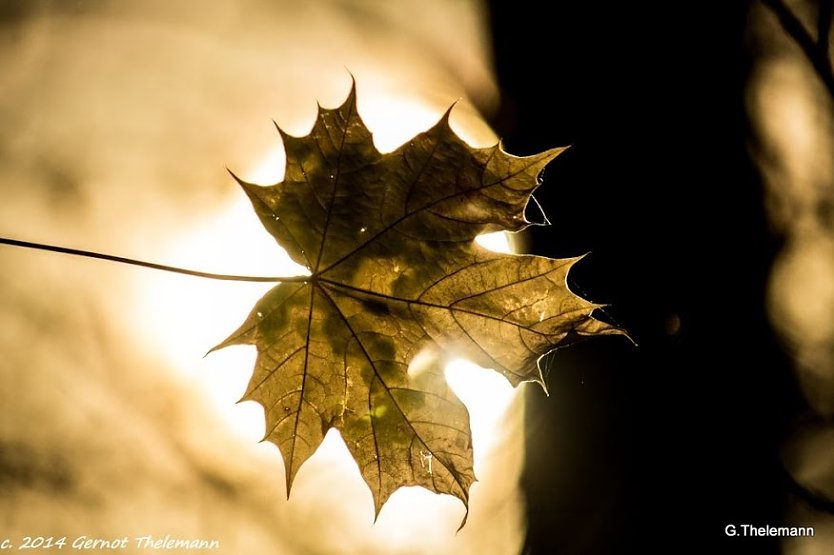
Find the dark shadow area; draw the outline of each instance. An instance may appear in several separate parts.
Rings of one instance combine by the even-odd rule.
[[[524,477],[529,523],[527,553],[728,552],[778,553],[776,540],[725,537],[726,524],[780,525],[787,486],[777,457],[780,442],[801,405],[787,359],[766,322],[764,295],[767,272],[778,244],[766,227],[761,188],[747,153],[743,89],[750,63],[744,44],[746,3],[660,4],[656,7],[625,3],[558,2],[543,15],[533,1],[491,2],[491,20],[503,107],[492,122],[510,152],[521,155],[568,143],[573,147],[549,166],[538,198],[554,225],[531,229],[531,253],[560,257],[592,252],[571,275],[575,291],[597,302],[611,303],[605,314],[633,334],[637,348],[618,338],[596,339],[560,352],[545,360],[550,397],[529,386],[527,460]]]

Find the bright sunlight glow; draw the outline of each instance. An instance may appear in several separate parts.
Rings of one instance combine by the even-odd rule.
[[[273,285],[268,283],[228,282],[166,274],[142,275],[142,290],[148,296],[140,302],[142,321],[147,323],[148,341],[164,354],[196,387],[202,387],[216,410],[225,415],[230,427],[243,436],[258,441],[264,436],[263,410],[254,402],[235,404],[243,394],[253,368],[256,354],[254,349],[246,346],[234,346],[206,355],[209,349],[227,337],[245,318],[254,305]],[[207,220],[171,244],[167,253],[159,258],[176,265],[210,272],[252,275],[297,275],[307,273],[306,269],[294,263],[263,228],[255,215],[247,198],[242,193],[239,199],[222,212]]]

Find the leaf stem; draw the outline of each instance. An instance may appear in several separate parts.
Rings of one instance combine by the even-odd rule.
[[[0,244],[72,255],[98,259],[157,270],[216,280],[252,282],[303,282],[310,281],[311,276],[251,276],[218,274],[187,269],[144,261],[118,256],[91,251],[19,240],[4,237],[0,237]]]

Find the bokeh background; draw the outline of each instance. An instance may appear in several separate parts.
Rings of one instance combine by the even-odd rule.
[[[305,3],[258,0],[230,3],[135,1],[0,0],[0,234],[229,273],[280,273],[287,267],[252,219],[222,166],[264,184],[280,178],[283,154],[269,119],[296,134],[307,131],[318,101],[332,107],[343,99],[353,73],[358,83],[360,111],[384,148],[391,148],[432,123],[457,98],[452,124],[470,141],[486,145],[500,135],[511,153],[525,154],[568,143],[573,147],[551,164],[538,198],[553,225],[534,228],[519,241],[522,249],[553,257],[591,253],[571,275],[574,290],[608,306],[604,315],[627,329],[639,345],[611,337],[583,343],[544,359],[550,396],[531,386],[516,395],[472,367],[458,370],[477,386],[463,399],[483,419],[475,438],[481,482],[473,489],[473,512],[465,529],[455,535],[461,505],[432,495],[404,493],[373,527],[370,497],[335,440],[309,467],[285,502],[280,458],[270,445],[257,445],[259,408],[233,404],[251,364],[245,351],[200,358],[243,317],[262,290],[201,282],[46,254],[0,248],[0,535],[116,535],[142,533],[220,537],[229,553],[627,553],[634,552],[829,553],[833,546],[834,444],[830,423],[834,402],[834,276],[832,98],[771,7],[759,1],[679,3],[514,2],[325,0]],[[817,538],[793,541],[725,537],[725,525],[815,525]],[[827,2],[784,1],[814,42]]]

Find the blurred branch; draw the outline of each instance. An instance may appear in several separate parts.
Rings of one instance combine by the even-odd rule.
[[[829,37],[832,19],[832,7],[834,7],[832,0],[821,0],[819,8],[817,27],[817,49],[819,55],[824,56],[828,59]]]
[[[813,490],[798,482],[794,477],[788,468],[782,465],[781,469],[788,489],[792,494],[803,501],[812,508],[818,511],[830,514],[834,514],[834,501],[821,492]]]
[[[830,97],[834,100],[834,74],[828,52],[829,33],[832,15],[832,4],[830,0],[821,0],[818,18],[818,36],[816,42],[811,36],[797,16],[780,0],[762,0],[762,2],[774,12],[786,33],[796,42],[814,68],[817,74],[827,89]]]

